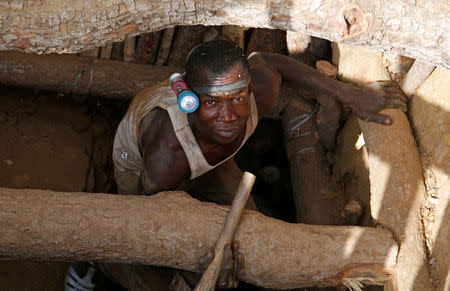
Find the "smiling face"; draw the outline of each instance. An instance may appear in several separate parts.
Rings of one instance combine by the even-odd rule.
[[[235,142],[240,135],[245,131],[246,125],[250,112],[249,89],[246,87],[224,92],[206,93],[197,94],[199,98],[200,104],[196,112],[192,113],[193,117],[193,125],[198,138],[206,140],[210,142],[212,141],[219,144],[227,144]],[[207,68],[200,70],[197,83],[192,84],[192,88],[199,87],[227,85],[247,78],[247,74],[241,64],[235,64],[227,73],[221,74],[217,74],[211,73]]]

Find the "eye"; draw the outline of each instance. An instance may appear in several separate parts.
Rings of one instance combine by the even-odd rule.
[[[233,97],[235,98],[233,99],[235,103],[240,103],[244,101],[244,97],[240,96],[235,96],[237,97]]]
[[[210,105],[214,105],[215,104],[215,100],[208,99],[210,100],[206,100],[205,103],[205,104]]]

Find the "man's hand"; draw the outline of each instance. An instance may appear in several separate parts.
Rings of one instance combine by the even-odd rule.
[[[242,263],[242,256],[239,252],[239,246],[237,242],[233,242],[232,244],[225,244],[223,258],[220,274],[216,286],[217,289],[226,289],[237,288],[239,281],[239,275]],[[169,290],[180,291],[192,291],[198,283],[202,274],[200,273],[193,273],[185,271],[176,272],[174,277],[169,287]],[[214,258],[214,249],[211,249],[207,254],[200,259],[198,270],[204,271]]]
[[[239,246],[237,242],[233,242],[232,244],[226,244],[224,247],[223,259],[221,269],[218,280],[216,286],[219,289],[224,289],[237,288],[239,280],[239,275],[242,263],[242,256],[239,252]],[[214,251],[213,249],[200,261],[200,270],[205,270],[214,258]]]
[[[369,87],[357,87],[347,83],[338,94],[337,99],[346,105],[349,106],[354,114],[363,120],[370,121],[385,125],[392,125],[392,120],[390,116],[377,113],[384,108],[397,108],[405,112],[407,111],[406,98],[399,89],[394,86],[391,81],[379,81],[371,83]]]
[[[222,261],[222,266],[217,285],[218,288],[225,289],[235,288],[238,286],[240,269],[242,264],[242,256],[239,252],[239,246],[237,242],[233,242],[232,244],[225,244],[223,263]]]

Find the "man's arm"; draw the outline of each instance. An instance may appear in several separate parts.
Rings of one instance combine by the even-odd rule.
[[[280,54],[272,53],[256,53],[249,55],[250,70],[252,79],[252,88],[258,103],[258,110],[261,110],[262,115],[268,112],[276,104],[279,88],[282,81],[310,90],[318,94],[333,96],[339,101],[352,109],[353,113],[362,119],[388,125],[393,123],[389,116],[378,114],[381,109],[388,107],[400,108],[406,111],[405,98],[394,88],[392,88],[383,83],[382,86],[384,90],[375,90],[346,83],[334,80],[319,73],[314,69],[301,62],[289,57]]]
[[[155,109],[154,116],[150,124],[145,130],[141,138],[141,150],[144,166],[142,181],[144,185],[145,194],[154,194],[163,191],[175,190],[185,179],[189,178],[190,172],[189,164],[182,148],[177,139],[167,112],[161,109]]]

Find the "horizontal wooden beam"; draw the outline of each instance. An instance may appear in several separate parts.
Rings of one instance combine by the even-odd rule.
[[[215,244],[227,215],[228,207],[197,201],[184,192],[162,192],[151,197],[85,193],[66,193],[41,190],[0,188],[0,259],[87,261],[99,261],[148,264],[178,268],[193,271],[199,271],[199,261]],[[311,286],[336,286],[353,282],[381,284],[389,278],[395,267],[397,251],[397,245],[389,231],[383,229],[352,226],[319,226],[288,223],[268,217],[254,211],[245,210],[234,238],[239,241],[244,260],[241,275],[242,280],[268,288],[290,289]]]
[[[101,46],[111,42],[122,41],[127,37],[178,25],[236,25],[244,27],[260,27],[281,29],[304,33],[338,42],[343,42],[384,51],[388,50],[403,55],[424,60],[450,69],[450,39],[447,34],[450,21],[448,4],[446,0],[415,1],[333,0],[296,1],[292,0],[234,1],[193,0],[157,1],[88,0],[70,1],[49,0],[45,1],[29,0],[31,1],[11,1],[0,5],[0,50],[18,50],[43,53],[70,53]]]
[[[0,53],[0,85],[26,87],[54,91],[62,93],[85,94],[107,98],[132,98],[142,89],[150,87],[160,81],[167,80],[173,72],[184,72],[181,68],[170,66],[161,66],[143,65],[88,57],[65,55],[40,55],[9,51]]]

